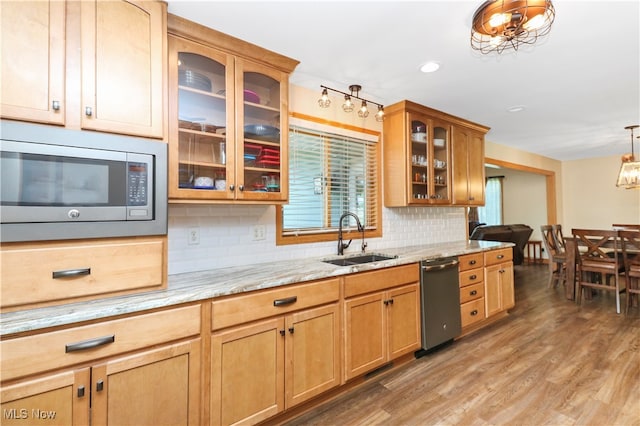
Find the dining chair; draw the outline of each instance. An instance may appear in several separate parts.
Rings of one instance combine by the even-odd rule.
[[[557,249],[559,253],[560,254],[564,254],[566,250],[565,245],[565,243],[562,230],[562,225],[560,224],[553,224],[552,227],[552,235]]]
[[[541,228],[542,238],[545,249],[547,251],[549,270],[548,288],[554,287],[561,282],[566,285],[566,255],[563,248],[564,246],[564,240],[562,240],[562,248],[556,240],[556,234],[553,227],[558,225],[542,225]]]
[[[627,298],[625,310],[625,314],[627,314],[634,298],[638,301],[640,298],[640,232],[628,230],[620,230],[619,235],[621,241],[622,255],[624,263]]]
[[[619,275],[625,272],[621,254],[620,239],[616,230],[572,229],[572,234],[576,241],[576,257],[577,261],[576,280],[576,302],[580,305],[584,289],[593,289],[615,291],[616,312],[620,314],[620,293],[625,290],[621,288],[621,281]],[[610,285],[610,278],[614,279],[614,285]]]

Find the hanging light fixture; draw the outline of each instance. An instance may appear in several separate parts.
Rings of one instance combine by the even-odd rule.
[[[523,44],[533,45],[538,38],[547,34],[550,30],[555,17],[555,10],[551,0],[490,0],[484,2],[475,13],[472,21],[471,40],[472,48],[484,54],[496,51],[499,55],[506,49],[518,50],[519,46]]]
[[[640,161],[635,161],[633,145],[633,135],[634,129],[640,127],[639,125],[632,125],[624,127],[631,132],[631,154],[627,154],[623,155],[621,160],[622,162],[616,185],[618,187],[623,187],[627,189],[638,188],[640,189]]]
[[[355,107],[353,99],[361,100],[361,106],[358,110],[358,116],[362,118],[368,117],[369,113],[367,103],[375,104],[379,109],[375,115],[376,121],[382,122],[384,118],[384,105],[359,97],[359,93],[362,88],[361,85],[354,84],[349,86],[350,93],[348,93],[321,85],[322,91],[321,97],[318,101],[320,107],[325,108],[329,107],[330,101],[328,98],[328,91],[332,91],[344,95],[345,100],[342,106],[344,112],[348,113],[353,111]]]

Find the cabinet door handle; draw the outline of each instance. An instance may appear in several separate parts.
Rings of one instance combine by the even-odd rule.
[[[472,316],[476,316],[478,314],[478,310],[474,310],[469,314]]]
[[[85,393],[85,387],[81,385],[77,387],[77,397],[84,397]]]
[[[229,187],[230,192],[231,191],[234,191],[235,189],[235,185],[231,184]]]
[[[291,327],[288,329],[291,335],[292,334],[294,333],[294,329],[295,328]]]
[[[475,296],[477,294],[477,290],[474,290],[470,292],[471,297],[472,296]]]
[[[279,331],[279,332],[281,336],[285,336],[285,330],[283,329]]]
[[[475,199],[475,197],[469,197],[470,202],[471,201],[474,201]]]
[[[52,108],[54,111],[58,111],[60,108],[60,102],[56,100],[53,100],[52,103]]]
[[[297,296],[294,296],[290,297],[281,299],[277,299],[273,301],[273,305],[277,307],[278,306],[284,306],[292,304],[296,302],[297,300]]]
[[[109,336],[105,336],[73,343],[65,345],[65,353],[67,353],[95,348],[104,345],[112,343],[115,341],[115,335],[111,335]]]
[[[80,276],[90,275],[91,271],[91,268],[78,268],[80,269],[75,269],[55,271],[52,272],[52,277],[53,279],[73,277]]]
[[[85,115],[89,117],[93,116],[92,115],[92,107],[85,107]]]
[[[500,269],[499,271],[500,273],[504,273],[506,271],[504,269]]]
[[[239,191],[242,191],[240,192],[244,191],[244,185],[239,185]]]
[[[100,392],[101,391],[104,389],[104,381],[102,380],[98,380],[96,384],[96,391]]]

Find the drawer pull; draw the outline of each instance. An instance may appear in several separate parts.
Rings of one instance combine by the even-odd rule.
[[[78,268],[80,269],[75,269],[56,271],[52,271],[52,279],[63,278],[81,276],[90,275],[91,271],[91,268]]]
[[[471,265],[475,265],[476,264],[476,260],[473,260],[469,261],[470,266]]]
[[[475,296],[477,294],[477,290],[474,290],[470,292],[471,297],[472,296]]]
[[[273,305],[277,307],[278,306],[284,306],[292,304],[296,302],[297,300],[297,296],[294,296],[290,297],[281,299],[277,299],[273,301]]]
[[[472,316],[476,316],[478,314],[478,310],[474,310],[469,314]]]
[[[504,258],[504,255],[500,254],[501,255],[497,255],[497,259],[501,259]]]
[[[104,345],[115,342],[115,335],[110,335],[87,340],[69,344],[65,345],[65,353],[67,353],[95,348]]]
[[[469,276],[470,280],[475,280],[477,277],[477,275],[473,274],[475,275],[471,275],[470,278]]]

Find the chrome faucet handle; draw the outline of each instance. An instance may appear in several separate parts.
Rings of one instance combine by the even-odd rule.
[[[362,245],[361,249],[362,248],[361,252],[362,250],[362,253],[365,253],[366,247],[369,245],[365,242],[363,242]]]

